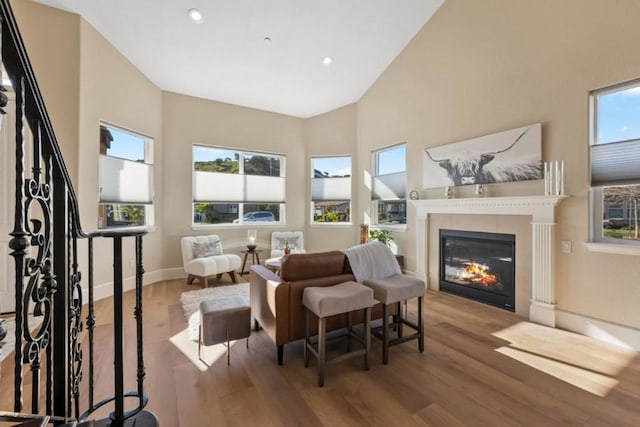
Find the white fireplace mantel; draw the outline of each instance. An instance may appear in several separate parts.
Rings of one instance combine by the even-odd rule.
[[[417,228],[416,251],[417,260],[416,271],[417,275],[428,283],[427,261],[428,257],[428,222],[430,214],[464,214],[487,215],[523,215],[532,217],[532,291],[529,314],[530,320],[548,326],[555,327],[555,285],[554,262],[555,240],[555,207],[569,196],[560,195],[552,196],[491,197],[487,198],[413,200],[409,202],[416,208],[417,218]]]

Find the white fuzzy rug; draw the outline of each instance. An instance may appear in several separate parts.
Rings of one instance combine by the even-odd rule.
[[[15,347],[15,317],[2,317],[5,319],[4,326],[7,330],[7,335],[5,339],[5,343],[0,352],[0,363],[10,354],[14,351]],[[33,332],[39,327],[42,322],[43,317],[34,317],[33,315],[29,315],[28,321],[29,329]]]
[[[185,318],[188,325],[189,340],[198,341],[199,320],[199,305],[202,300],[213,299],[220,297],[235,296],[240,296],[246,299],[249,304],[249,282],[242,283],[226,286],[211,287],[182,293],[181,298],[181,302]]]

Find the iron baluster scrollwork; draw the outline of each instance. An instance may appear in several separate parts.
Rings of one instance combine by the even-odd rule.
[[[43,180],[41,167],[42,157],[41,134],[36,126],[33,140],[32,177],[25,181],[25,194],[24,207],[25,227],[27,234],[30,238],[30,245],[36,256],[26,260],[24,275],[27,279],[27,284],[23,298],[24,302],[21,321],[23,325],[24,349],[23,363],[31,365],[32,377],[32,413],[39,413],[39,405],[41,361],[42,350],[48,348],[50,341],[50,326],[52,311],[52,295],[55,290],[55,280],[51,272],[51,231],[52,225],[50,189],[49,177],[46,173]],[[29,307],[33,303],[33,314],[35,318],[42,317],[43,319],[38,329],[33,334],[29,327]],[[33,205],[37,205],[40,209],[41,219],[32,218]]]
[[[69,329],[71,334],[69,344],[70,348],[69,369],[70,380],[69,389],[69,405],[73,402],[75,420],[80,417],[79,399],[80,394],[79,387],[82,378],[82,348],[78,339],[79,335],[83,328],[81,316],[82,304],[81,274],[78,270],[77,256],[77,238],[71,238],[71,250],[72,270],[69,282],[70,289],[69,296]],[[73,229],[72,218],[69,215],[70,229]],[[68,412],[71,413],[70,407]]]

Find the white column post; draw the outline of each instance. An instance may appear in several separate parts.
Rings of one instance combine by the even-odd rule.
[[[532,297],[530,301],[530,320],[537,323],[552,327],[555,327],[555,272],[554,268],[555,250],[555,222],[532,222]]]
[[[417,225],[416,246],[416,277],[425,281],[427,288],[429,288],[428,265],[427,261],[428,255],[428,240],[427,236],[428,230],[428,214],[423,214],[419,213],[416,221]]]

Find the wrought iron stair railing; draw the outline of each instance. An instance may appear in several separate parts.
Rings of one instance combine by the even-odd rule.
[[[8,106],[7,87],[0,85],[0,114],[5,114],[8,107],[15,108],[14,120],[4,120],[1,125],[15,127],[15,218],[9,246],[15,263],[15,335],[13,411],[0,406],[0,420],[33,425],[68,425],[153,426],[158,424],[154,415],[143,410],[148,401],[143,385],[145,373],[142,352],[142,280],[144,272],[142,261],[142,239],[147,229],[133,229],[85,233],[82,229],[76,195],[14,16],[8,0],[0,0],[1,61],[15,95],[15,105]],[[94,388],[94,332],[96,321],[93,309],[93,241],[102,238],[114,240],[114,392],[112,396],[95,403]],[[137,391],[125,393],[123,385],[123,370],[122,243],[123,238],[134,238],[136,249],[136,305],[134,311],[137,335]],[[88,239],[88,287],[87,344],[81,342],[84,326],[82,318],[83,302],[78,250],[78,239]],[[108,417],[97,421],[91,420],[94,412],[108,403],[115,407]],[[43,321],[35,331],[29,330],[28,317],[30,309]],[[124,399],[133,396],[139,400],[135,409],[125,412]],[[88,387],[79,387],[85,373],[88,378]],[[83,350],[88,347],[89,362],[87,367]],[[29,387],[25,387],[25,375],[30,375]]]

